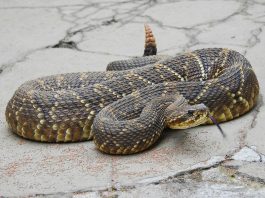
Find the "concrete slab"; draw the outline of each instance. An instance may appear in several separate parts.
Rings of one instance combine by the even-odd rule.
[[[244,180],[236,182],[229,181],[230,175],[219,170],[221,163],[233,159],[242,174],[246,175],[265,174],[264,163],[257,162],[256,157],[260,155],[263,162],[265,151],[263,127],[264,107],[261,96],[258,107],[249,114],[230,122],[221,125],[227,136],[224,140],[215,126],[206,126],[180,131],[167,130],[160,142],[147,151],[137,155],[125,156],[113,156],[105,155],[96,150],[92,142],[86,142],[71,144],[42,144],[21,139],[8,130],[4,115],[6,104],[18,86],[24,82],[42,76],[68,72],[87,71],[103,71],[110,61],[143,54],[143,23],[150,23],[156,36],[160,53],[173,54],[204,47],[227,47],[235,49],[247,56],[256,71],[261,87],[261,95],[265,95],[264,66],[265,19],[263,15],[265,3],[261,1],[206,1],[202,0],[190,1],[103,1],[105,2],[76,0],[43,1],[0,1],[0,23],[3,28],[0,32],[0,138],[1,142],[0,157],[0,196],[79,197],[96,197],[112,195],[122,197],[153,197],[184,196],[210,197],[214,196],[229,197],[242,197],[242,195],[261,197],[264,193],[264,184],[258,180],[259,190]],[[50,48],[61,41],[73,41],[77,47],[73,49],[59,48]],[[244,161],[252,161],[251,165],[245,166]],[[215,166],[212,172],[205,170]],[[194,177],[193,172],[198,173],[199,177]]]

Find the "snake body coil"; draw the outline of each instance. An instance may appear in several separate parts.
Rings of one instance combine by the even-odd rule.
[[[180,54],[174,57],[153,56],[138,58],[122,62],[111,63],[107,68],[114,71],[74,73],[55,75],[26,82],[16,91],[6,108],[6,119],[12,131],[25,138],[38,141],[49,142],[72,142],[88,140],[95,136],[94,140],[98,148],[104,152],[124,154],[138,152],[152,145],[159,137],[164,127],[164,120],[163,113],[172,100],[173,95],[181,94],[191,105],[202,103],[208,107],[213,117],[220,122],[231,120],[244,114],[253,108],[256,103],[259,90],[257,78],[250,64],[243,55],[235,51],[219,48],[197,50],[189,53]],[[160,103],[156,101],[143,110],[144,106],[157,97],[161,99]],[[116,121],[121,119],[118,126],[109,120]],[[145,113],[157,119],[155,120],[148,118]],[[135,117],[141,113],[141,120]],[[90,132],[93,123],[93,134]],[[149,134],[146,129],[154,134]],[[93,120],[98,113],[97,119]]]

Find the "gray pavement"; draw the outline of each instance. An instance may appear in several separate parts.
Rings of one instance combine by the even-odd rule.
[[[264,124],[265,114],[263,100],[265,80],[265,0],[214,0],[175,1],[167,0],[160,1],[150,0],[134,1],[124,0],[116,1],[112,0],[100,1],[71,0],[43,1],[38,0],[10,1],[0,0],[0,149],[0,197],[18,196],[23,197],[33,196],[40,197],[189,197],[265,197],[265,129]],[[246,56],[253,66],[259,80],[261,93],[257,107],[245,116],[221,125],[228,137],[224,140],[215,126],[205,126],[184,130],[168,130],[157,144],[145,152],[136,155],[124,156],[111,156],[103,154],[96,150],[93,142],[86,142],[70,144],[44,144],[25,140],[15,135],[8,130],[4,115],[6,104],[21,83],[42,76],[68,72],[91,71],[104,71],[109,61],[142,55],[144,39],[143,23],[148,23],[152,28],[158,44],[158,53],[171,55],[200,48],[213,47],[225,47],[237,50]]]

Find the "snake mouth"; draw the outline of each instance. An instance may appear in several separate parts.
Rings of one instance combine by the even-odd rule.
[[[205,111],[206,112],[202,112],[200,111],[198,112],[197,112],[192,115],[186,115],[186,114],[179,117],[173,118],[167,121],[167,126],[172,129],[185,129],[194,127],[200,125],[204,124],[207,122],[209,113]]]

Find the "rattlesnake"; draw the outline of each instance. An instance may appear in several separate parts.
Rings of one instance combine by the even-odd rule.
[[[38,141],[49,142],[72,142],[88,140],[94,137],[94,142],[101,151],[113,154],[126,154],[139,152],[151,146],[160,136],[165,126],[176,128],[185,128],[208,123],[212,123],[208,116],[212,116],[219,122],[230,120],[240,116],[252,109],[256,103],[259,91],[259,85],[255,74],[250,64],[244,56],[237,52],[229,49],[217,48],[202,49],[180,54],[173,57],[167,56],[156,56],[156,43],[150,28],[146,25],[146,43],[144,57],[135,58],[130,60],[118,61],[109,64],[106,72],[94,72],[72,73],[49,76],[26,82],[20,86],[8,104],[6,110],[6,119],[12,131],[25,138]]]

